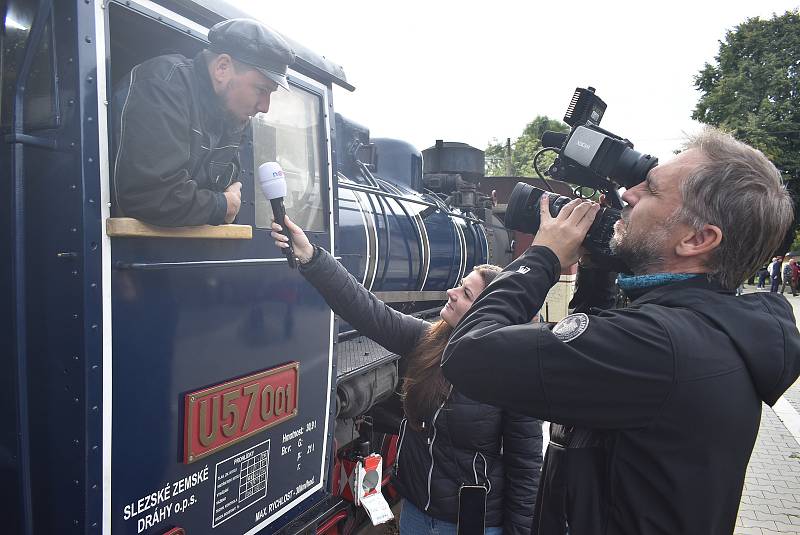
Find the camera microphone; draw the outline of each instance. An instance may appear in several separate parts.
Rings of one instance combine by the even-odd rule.
[[[280,165],[276,162],[266,162],[259,166],[258,172],[260,185],[264,196],[270,201],[275,221],[282,227],[282,233],[289,238],[289,248],[283,248],[283,252],[286,257],[290,268],[296,268],[296,262],[294,252],[292,246],[291,236],[287,229],[285,219],[286,214],[283,200],[286,195],[287,187],[284,173]]]
[[[549,148],[561,148],[569,135],[566,133],[550,131],[549,130],[542,133],[541,143],[542,147]]]

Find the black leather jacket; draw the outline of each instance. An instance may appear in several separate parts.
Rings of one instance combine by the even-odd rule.
[[[229,118],[213,89],[204,58],[200,54],[191,60],[179,55],[158,56],[136,66],[117,86],[113,99],[112,122],[114,145],[117,149],[113,160],[111,197],[114,215],[133,217],[162,226],[180,226],[224,223],[227,205],[222,191],[239,177],[238,150],[243,131],[242,126]]]
[[[457,523],[459,487],[464,484],[477,484],[490,488],[487,498],[486,526],[502,526],[504,534],[529,534],[542,462],[542,426],[540,420],[471,400],[458,391],[454,391],[421,433],[401,424],[397,471],[394,483],[400,494],[432,517],[453,523]],[[334,311],[365,335],[401,356],[401,375],[405,365],[405,358],[414,348],[419,338],[431,326],[426,321],[393,310],[364,288],[327,252],[319,248],[312,261],[300,267],[300,271],[320,292]]]

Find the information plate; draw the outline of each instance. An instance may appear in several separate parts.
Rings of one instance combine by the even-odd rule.
[[[268,440],[232,457],[218,463],[215,470],[214,501],[212,527],[216,527],[256,502],[267,496],[268,475],[270,447],[270,441]]]
[[[191,463],[240,441],[253,434],[292,418],[297,414],[299,384],[299,362],[292,362],[275,368],[197,391],[185,394],[184,463]]]

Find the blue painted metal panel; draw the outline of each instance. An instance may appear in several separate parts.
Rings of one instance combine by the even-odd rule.
[[[116,482],[112,502],[114,533],[137,533],[159,506],[126,520],[125,507],[162,488],[208,468],[207,479],[183,494],[177,503],[188,497],[190,506],[173,520],[192,534],[211,531],[215,501],[223,499],[219,468],[229,469],[225,459],[254,447],[269,448],[267,491],[264,498],[224,521],[229,532],[242,533],[258,524],[257,513],[265,508],[269,515],[272,502],[290,493],[295,500],[297,482],[319,481],[322,467],[327,395],[331,371],[328,342],[330,312],[318,293],[296,272],[284,264],[268,265],[185,268],[177,267],[153,270],[118,269],[113,272],[114,363],[113,474]],[[300,361],[298,415],[193,464],[183,465],[183,396],[188,392],[278,366],[289,361]],[[167,259],[171,242],[133,243],[140,240],[118,240],[114,248],[114,260],[121,263]],[[196,245],[195,256],[220,257],[235,246],[218,247],[209,243]],[[303,435],[284,443],[283,435],[302,428]],[[256,248],[238,244],[243,253]],[[325,239],[318,236],[317,241],[325,246]]]

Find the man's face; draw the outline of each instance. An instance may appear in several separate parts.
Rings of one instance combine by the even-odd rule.
[[[684,178],[702,162],[702,155],[695,148],[683,152],[670,161],[654,168],[649,172],[646,180],[623,194],[622,198],[628,205],[623,210],[621,219],[616,223],[611,244],[612,248],[625,261],[635,274],[660,272],[675,257],[675,248],[681,237],[689,228],[683,223],[669,221],[670,216],[683,205],[679,187]]]
[[[253,69],[248,69],[240,73],[232,70],[226,85],[221,95],[226,109],[235,118],[240,122],[245,122],[251,117],[260,112],[265,113],[269,110],[271,95],[278,87],[276,83],[270,80],[258,71]]]

